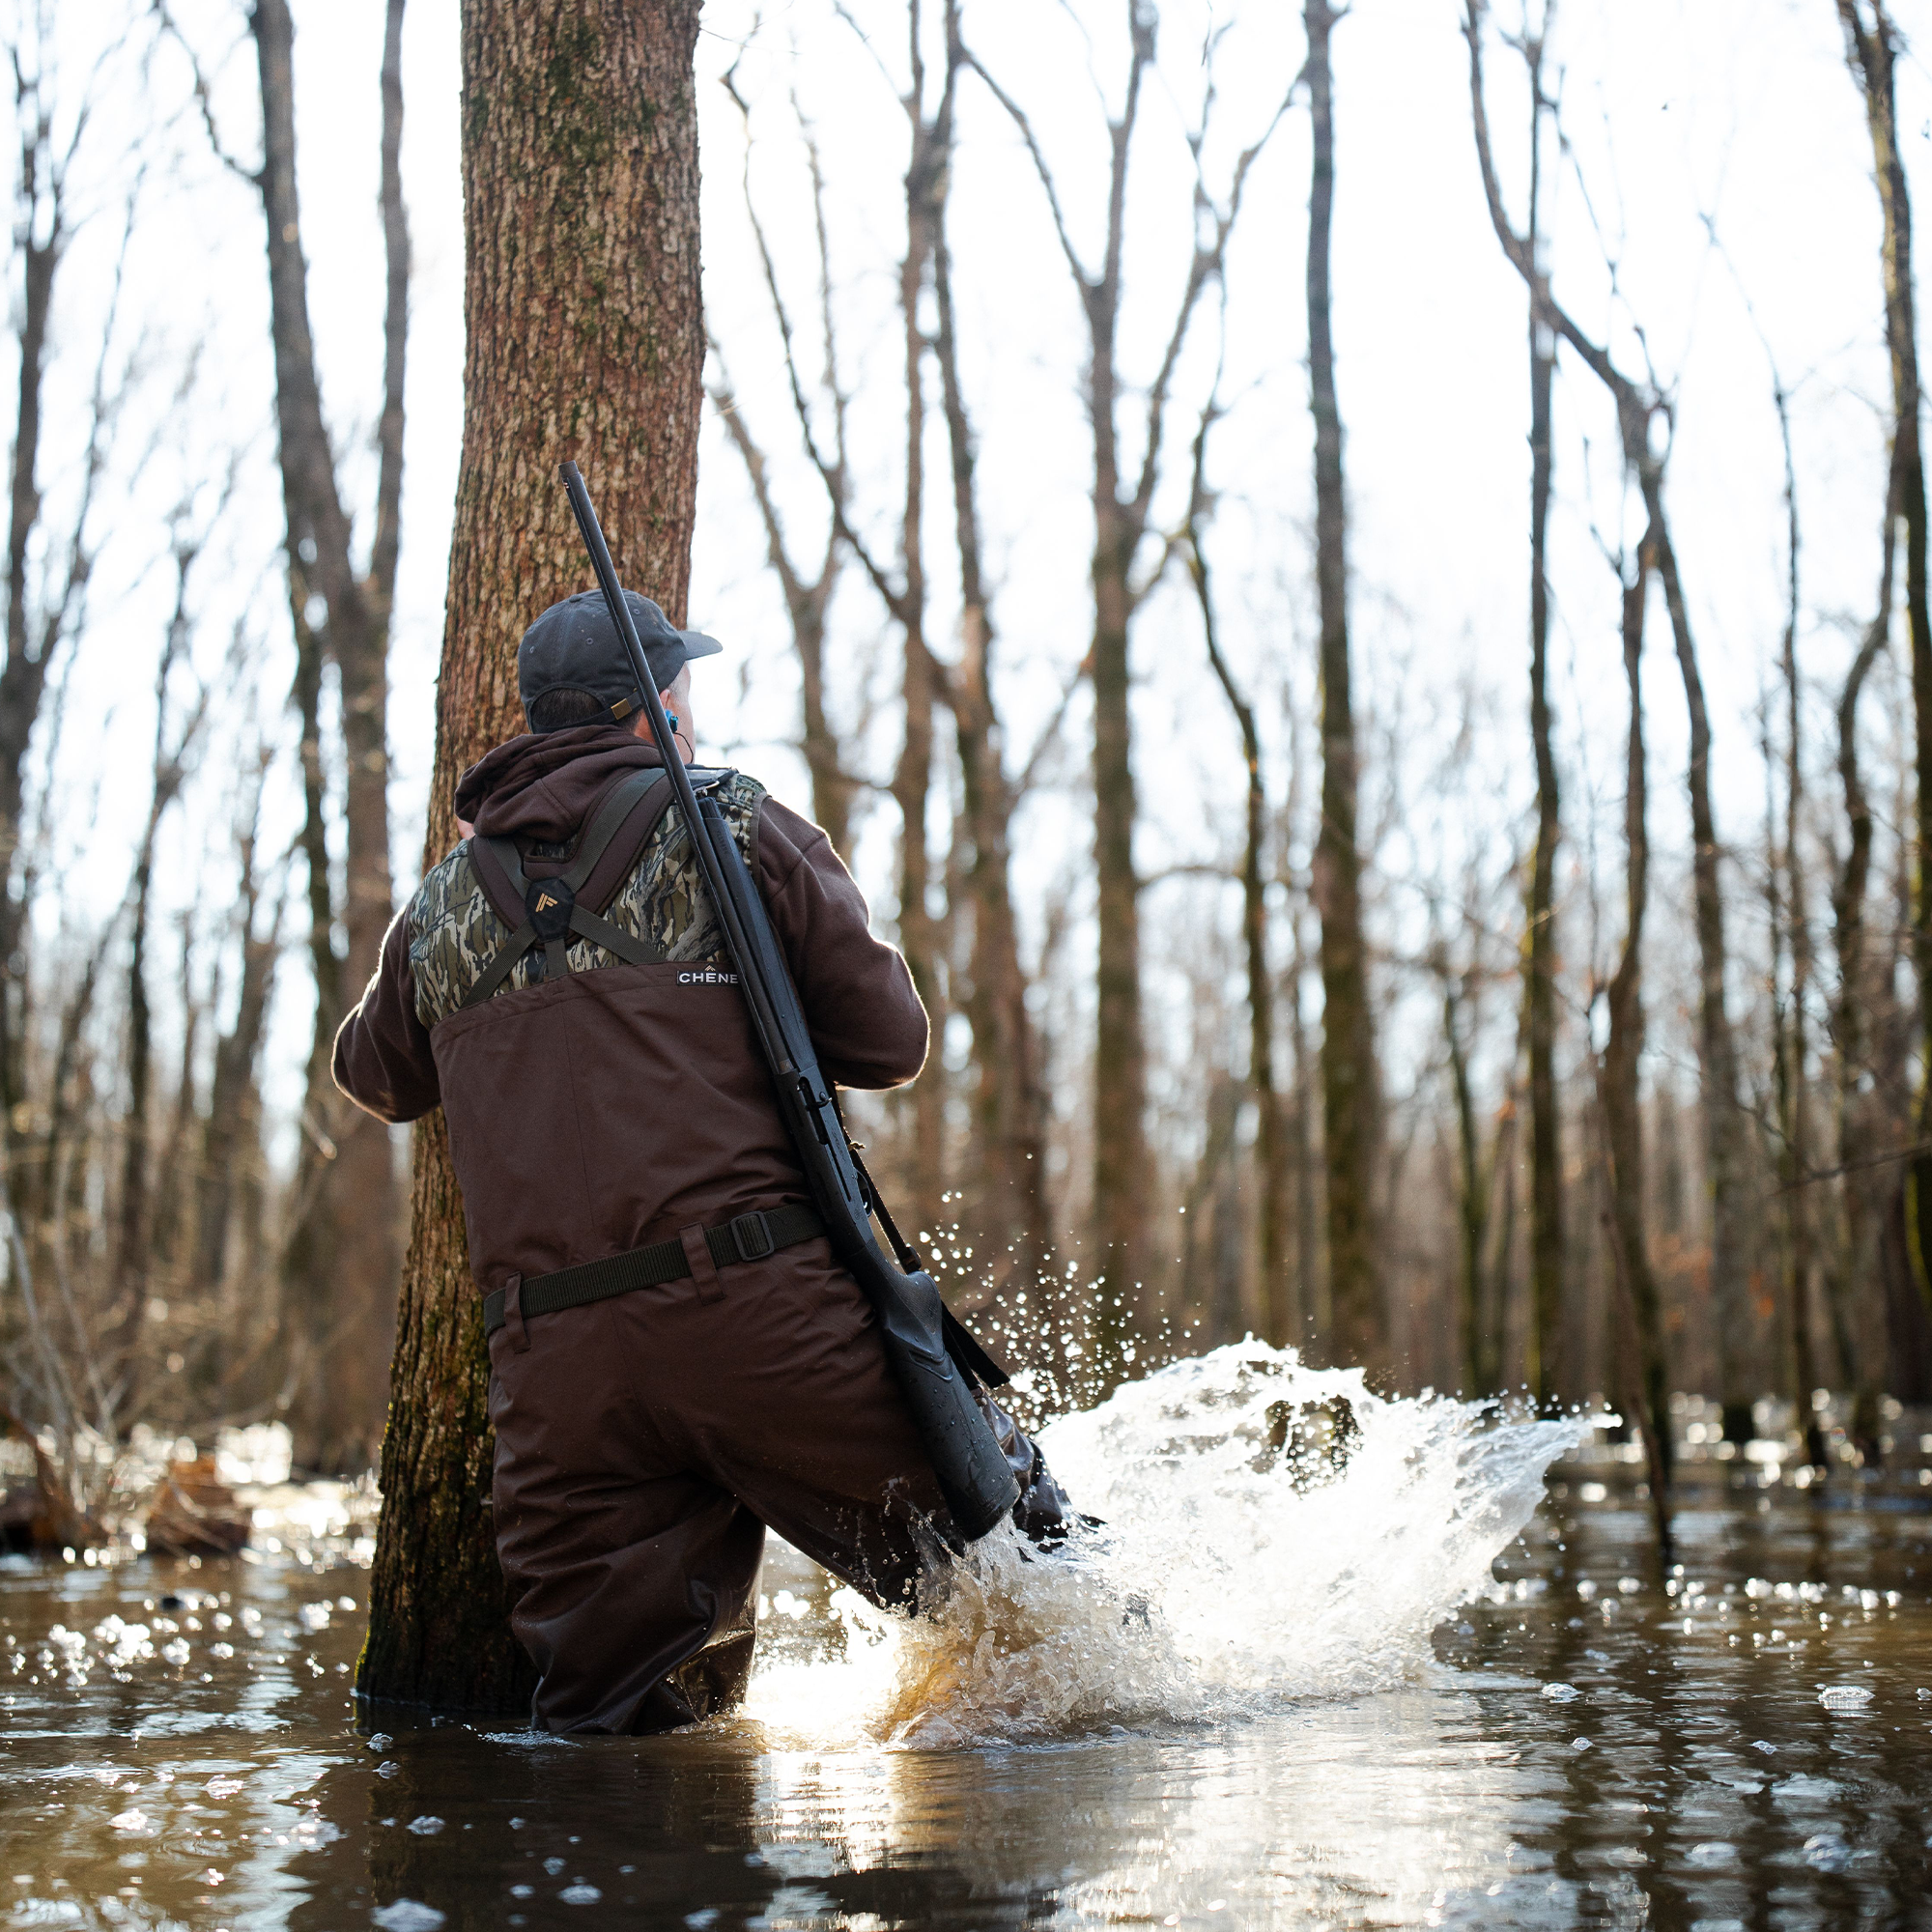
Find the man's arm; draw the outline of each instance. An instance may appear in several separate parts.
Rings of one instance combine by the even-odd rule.
[[[768,796],[761,805],[755,843],[755,874],[792,974],[825,1074],[838,1085],[868,1090],[898,1086],[912,1079],[923,1065],[928,1039],[927,1016],[900,952],[871,935],[866,900],[823,831]]]
[[[360,1107],[390,1123],[412,1121],[440,1103],[440,1084],[430,1043],[430,1033],[417,1016],[409,948],[409,916],[407,906],[395,918],[385,937],[380,961],[357,1008],[344,1020],[334,1042],[332,1073],[336,1086]]]

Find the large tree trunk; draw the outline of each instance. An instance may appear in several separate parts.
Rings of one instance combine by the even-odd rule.
[[[1321,821],[1315,861],[1324,1003],[1321,1051],[1330,1322],[1327,1350],[1334,1361],[1380,1366],[1387,1335],[1372,1229],[1378,1094],[1360,897],[1360,858],[1357,841],[1357,767],[1347,617],[1346,509],[1342,428],[1336,392],[1330,312],[1329,261],[1334,178],[1334,142],[1329,40],[1337,15],[1326,0],[1308,0],[1306,11],[1313,154],[1307,272],[1311,385],[1315,439],[1317,580],[1320,609],[1322,763]]]
[[[515,680],[515,644],[534,614],[590,580],[555,467],[567,457],[582,463],[624,578],[682,622],[687,600],[704,344],[699,296],[697,122],[692,73],[698,0],[667,0],[647,8],[596,0],[563,16],[502,0],[466,0],[462,22],[463,144],[467,251],[464,450],[457,493],[426,854],[434,863],[454,842],[454,780],[484,749],[522,728]],[[464,1708],[509,1710],[527,1700],[530,1669],[510,1636],[488,1509],[492,1453],[480,1297],[469,1275],[460,1200],[440,1113],[416,1130],[411,1235],[382,1467],[384,1505],[359,1687],[364,1695]]]
[[[392,1332],[397,1195],[394,1155],[387,1127],[346,1105],[327,1080],[328,1046],[346,1006],[345,989],[359,989],[375,970],[392,896],[386,785],[386,647],[398,538],[409,242],[400,194],[400,35],[404,0],[388,0],[383,77],[383,191],[388,306],[377,525],[369,577],[358,575],[321,399],[308,312],[297,174],[292,20],[288,0],[260,0],[249,16],[257,46],[264,132],[262,172],[291,609],[300,656],[313,636],[338,672],[346,779],[346,892],[341,920],[347,951],[337,955],[316,773],[305,773],[310,810],[304,848],[311,871],[312,952],[318,968],[316,1025],[309,1068],[309,1155],[285,1276],[301,1372],[291,1413],[298,1463],[345,1471],[368,1466],[379,1438],[383,1412],[383,1369]],[[298,672],[307,762],[315,665]]]

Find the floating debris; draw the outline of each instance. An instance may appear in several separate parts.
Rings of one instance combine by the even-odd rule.
[[[211,1455],[170,1464],[159,1486],[144,1528],[150,1552],[185,1556],[233,1555],[249,1543],[251,1526],[247,1512],[242,1509],[233,1490],[220,1478],[216,1458]]]

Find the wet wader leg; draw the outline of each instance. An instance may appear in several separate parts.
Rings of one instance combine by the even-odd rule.
[[[654,1427],[630,1337],[613,1335],[608,1303],[541,1318],[526,1328],[528,1347],[518,1349],[516,1323],[492,1337],[491,1418],[497,1436],[494,1505],[499,1559],[515,1598],[512,1626],[541,1673],[532,1718],[538,1727],[558,1732],[634,1734],[669,1730],[727,1708],[741,1695],[750,1671],[764,1525],[731,1494],[686,1468]]]
[[[820,1238],[723,1271],[719,1301],[628,1311],[639,1347],[652,1345],[666,1361],[688,1362],[692,1372],[679,1382],[679,1428],[696,1465],[799,1549],[883,1607],[915,1607],[923,1577],[944,1564],[951,1524],[862,1294]],[[609,1305],[621,1309],[639,1297],[623,1297]]]

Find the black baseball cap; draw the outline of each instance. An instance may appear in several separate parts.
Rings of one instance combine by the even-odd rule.
[[[613,721],[622,721],[644,703],[631,658],[600,590],[590,588],[550,607],[526,631],[518,650],[519,694],[526,712],[538,697],[556,690],[572,690],[593,696],[608,705]],[[672,628],[658,603],[627,589],[624,595],[658,691],[668,688],[688,660],[722,652],[722,644],[705,634]]]

